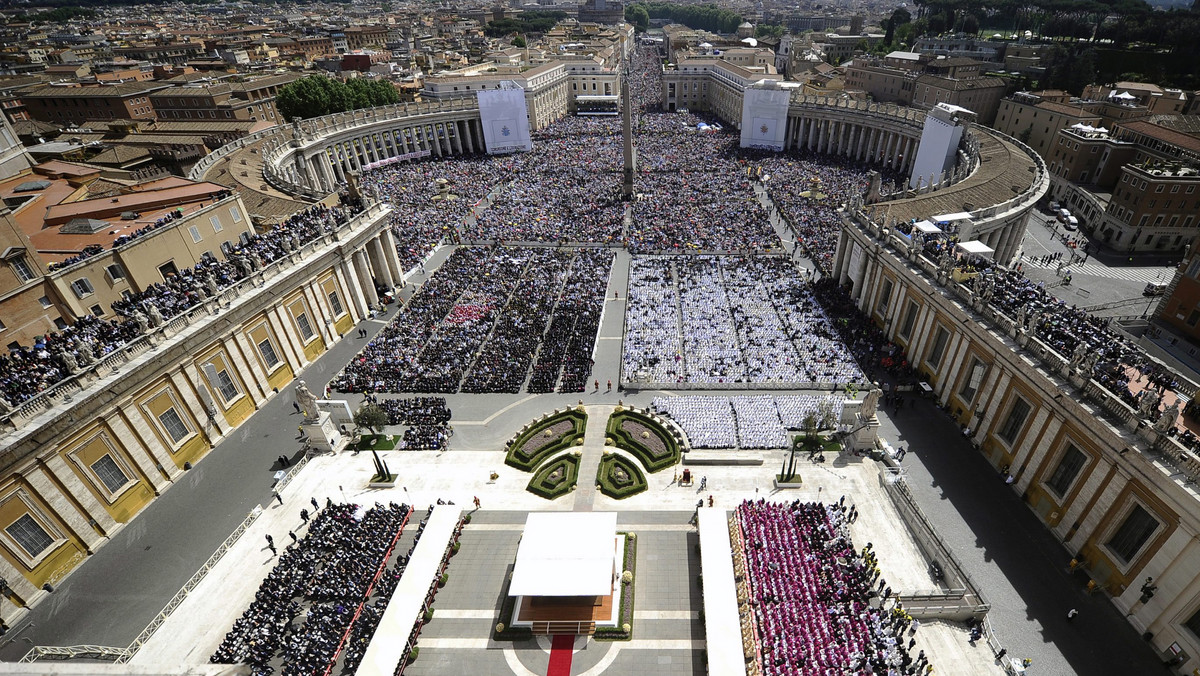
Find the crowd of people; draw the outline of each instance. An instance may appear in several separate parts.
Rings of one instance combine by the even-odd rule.
[[[444,450],[452,433],[449,424],[451,412],[444,397],[420,397],[396,399],[389,398],[378,400],[369,395],[369,399],[374,401],[388,416],[390,425],[407,427],[402,433],[402,440],[399,448],[403,450]]]
[[[210,658],[211,663],[249,665],[256,676],[264,676],[278,672],[286,676],[323,676],[337,657],[338,648],[359,607],[371,596],[373,583],[413,509],[394,503],[369,507],[329,502],[310,519],[304,536],[287,546],[276,565],[263,581],[252,602]],[[268,537],[268,546],[275,552],[275,543]],[[301,516],[307,520],[307,509]]]
[[[458,248],[385,329],[375,336],[334,381],[333,389],[343,392],[520,392],[532,370],[531,392],[559,384],[560,392],[582,391],[591,370],[591,358],[613,254],[606,249],[574,249],[491,246]]]
[[[112,303],[116,317],[101,319],[90,316],[81,317],[68,327],[37,338],[32,345],[13,348],[0,357],[0,414],[22,403],[82,369],[92,365],[144,333],[147,329],[167,321],[212,297],[293,251],[298,247],[339,227],[362,210],[361,202],[345,198],[338,207],[315,206],[294,215],[266,233],[253,236],[226,251],[224,260],[207,256],[193,267],[181,270],[167,279]]]
[[[823,387],[865,382],[865,378],[806,283],[786,257],[638,257],[631,263],[623,359],[625,377],[643,382],[672,383],[792,383],[798,386]]]
[[[846,506],[844,497],[836,503],[746,501],[737,507],[735,514],[744,566],[744,582],[752,611],[742,635],[747,642],[751,634],[757,638],[757,646],[748,643],[764,676],[827,676],[831,674],[886,674],[890,676],[924,673],[929,669],[923,652],[914,657],[908,653],[916,642],[905,635],[912,622],[881,577],[872,544],[856,551],[848,529],[855,508]]]
[[[155,231],[169,226],[174,222],[182,218],[184,214],[182,210],[177,208],[151,223],[136,229],[130,232],[122,234],[115,238],[112,244],[112,248],[116,248],[142,237]],[[218,201],[231,195],[230,191],[221,191],[216,198]]]
[[[835,427],[840,420],[844,398],[839,395],[816,396],[812,395],[751,395],[730,397],[718,396],[691,396],[657,397],[652,401],[652,409],[676,422],[685,433],[690,447],[706,449],[761,449],[788,448],[792,435],[805,428],[805,419],[811,415],[817,420],[827,414]]]
[[[882,372],[888,374],[892,381],[903,384],[910,384],[916,381],[916,374],[902,347],[890,341],[885,332],[858,308],[849,294],[830,277],[825,277],[811,285],[812,293],[830,318],[831,325],[857,363],[862,367],[871,381],[880,380]]]

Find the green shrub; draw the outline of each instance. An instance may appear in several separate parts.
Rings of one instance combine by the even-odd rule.
[[[616,454],[611,454],[606,456],[601,460],[597,477],[597,482],[603,495],[616,499],[623,499],[647,490],[647,483],[644,475],[637,465]]]
[[[578,476],[579,458],[569,452],[544,464],[536,471],[527,488],[530,492],[541,497],[551,500],[571,492],[572,488],[577,484]],[[556,481],[550,478],[561,469]]]
[[[411,662],[415,661],[418,657],[419,653],[419,647],[413,647],[410,652],[408,657],[408,661]]]
[[[606,434],[614,440],[617,447],[635,456],[650,473],[657,472],[672,466],[679,462],[681,452],[679,444],[673,434],[661,424],[645,414],[630,410],[622,410],[613,414],[608,420]],[[635,423],[646,428],[651,437],[647,439],[631,433],[621,427],[624,422]],[[664,450],[655,450],[660,443]]]
[[[429,623],[432,619],[434,615],[434,611],[432,607],[425,610],[423,617],[423,623]]]
[[[443,587],[447,584],[449,577],[449,573],[443,573],[438,582],[438,588]]]
[[[586,413],[571,408],[531,425],[521,433],[515,441],[509,445],[505,460],[505,464],[524,471],[531,471],[546,459],[568,448],[574,447],[577,441],[582,439],[585,433],[587,417]],[[573,427],[552,442],[530,453],[526,453],[522,449],[533,440],[550,428],[562,422],[569,422]]]

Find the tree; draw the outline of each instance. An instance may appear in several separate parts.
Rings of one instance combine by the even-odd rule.
[[[638,32],[643,32],[648,29],[650,17],[644,5],[637,4],[632,4],[625,7],[625,17],[628,22],[634,25]]]
[[[363,108],[392,104],[399,101],[399,93],[387,80],[367,80],[359,78],[346,82],[321,75],[313,75],[295,81],[281,88],[276,100],[276,107],[286,120],[290,121]]]
[[[911,13],[902,7],[894,10],[891,16],[884,21],[885,26],[885,37],[883,42],[890,45],[893,44],[897,28],[911,22]]]
[[[389,416],[382,408],[375,404],[367,404],[363,406],[354,414],[353,421],[358,427],[369,429],[375,434],[379,434],[381,429],[390,422]]]
[[[525,48],[527,44],[525,39],[522,35],[518,35],[513,38],[510,44],[515,47],[520,48]]]

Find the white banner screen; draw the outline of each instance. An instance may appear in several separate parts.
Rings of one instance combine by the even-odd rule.
[[[789,90],[749,88],[744,93],[742,117],[741,140],[741,147],[751,147],[780,151],[784,150],[790,94]]]
[[[532,146],[524,90],[518,87],[479,91],[477,97],[487,152],[492,155],[531,150]]]

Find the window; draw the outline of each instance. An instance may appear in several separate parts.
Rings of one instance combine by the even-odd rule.
[[[977,359],[973,358],[971,364],[968,375],[958,393],[960,398],[968,404],[972,403],[977,393],[986,372],[987,366]]]
[[[52,303],[46,296],[43,296],[38,299],[40,304],[43,309],[47,309],[51,307]]]
[[[4,530],[32,557],[36,557],[52,545],[53,540],[41,525],[28,514],[24,514]]]
[[[105,454],[90,466],[93,471],[105,486],[110,493],[116,493],[129,482],[128,478],[109,454]]]
[[[237,207],[231,207],[229,211],[232,219],[234,223],[241,223],[242,217],[240,211]]]
[[[306,342],[312,339],[315,335],[315,334],[307,316],[305,313],[301,313],[295,317],[296,322],[303,340]]]
[[[1087,456],[1072,445],[1068,445],[1067,449],[1046,484],[1060,497],[1065,497],[1070,487],[1086,463]]]
[[[71,283],[71,288],[72,290],[78,298],[83,298],[92,294],[95,291],[90,282],[87,278],[80,278]]]
[[[221,395],[227,403],[237,397],[240,393],[236,385],[232,380],[226,370],[218,370],[216,373],[216,386]]]
[[[269,369],[273,368],[280,363],[280,361],[269,339],[265,339],[258,344],[259,351]]]
[[[26,282],[35,278],[36,276],[23,255],[10,259],[9,263],[15,274],[21,282]]]
[[[94,316],[99,317],[104,317],[105,312],[102,306],[98,304],[95,304],[88,309]]]
[[[187,228],[190,234],[194,243],[198,243],[202,241],[202,237],[198,227],[194,225]]]
[[[882,283],[881,293],[877,311],[881,315],[886,316],[890,299],[890,296],[893,290],[893,285],[891,280],[885,278]]]
[[[105,267],[105,275],[109,282],[111,283],[125,278],[125,272],[122,266],[119,264],[114,263]]]
[[[328,299],[332,310],[335,317],[341,316],[345,312],[338,295],[336,291],[328,293]]]
[[[1107,548],[1123,563],[1130,563],[1138,552],[1145,544],[1159,526],[1159,522],[1140,505],[1135,505],[1123,522],[1106,544]]]
[[[223,228],[218,217],[216,216],[210,216],[210,222],[212,226],[214,232],[220,232]]]
[[[899,335],[906,339],[910,337],[915,326],[918,310],[917,304],[911,301],[907,305],[906,313]]]
[[[159,415],[159,419],[165,429],[174,442],[178,443],[189,435],[189,430],[173,407],[168,409]]]
[[[1200,636],[1200,609],[1198,609],[1183,625],[1199,638]]]
[[[998,433],[999,438],[1010,444],[1014,441],[1022,428],[1031,409],[1030,405],[1022,399],[1016,397],[1015,401]]]
[[[933,344],[926,361],[931,366],[935,368],[939,366],[949,339],[949,334],[943,327],[938,326],[934,337]]]

